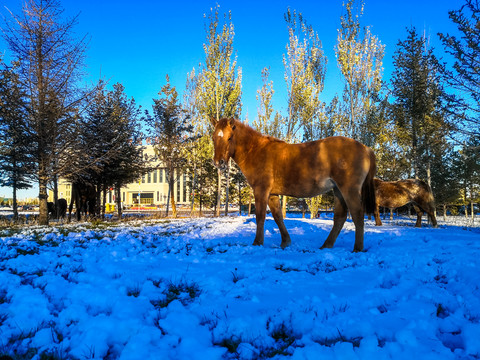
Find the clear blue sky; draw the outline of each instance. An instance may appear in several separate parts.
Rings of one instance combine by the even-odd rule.
[[[135,0],[84,0],[80,1],[64,0],[62,4],[66,17],[80,13],[78,24],[75,29],[77,38],[87,34],[90,39],[85,61],[88,82],[95,82],[101,76],[113,84],[119,82],[125,86],[126,93],[145,109],[151,109],[152,101],[165,83],[165,74],[169,75],[172,83],[182,95],[185,85],[187,73],[204,60],[203,44],[205,40],[205,14],[209,14],[211,8],[218,2],[222,13],[231,10],[235,33],[234,45],[243,74],[242,91],[243,110],[242,119],[255,119],[257,112],[256,92],[261,86],[261,69],[270,65],[270,78],[274,83],[274,107],[281,112],[286,112],[286,94],[282,59],[288,39],[288,34],[283,16],[288,6],[299,11],[318,33],[328,60],[327,75],[322,99],[328,102],[336,93],[340,93],[343,85],[336,63],[334,49],[342,11],[342,0],[278,0],[262,1],[243,0],[193,1]],[[406,27],[415,26],[419,32],[425,31],[438,57],[443,55],[443,49],[438,39],[437,32],[455,32],[455,28],[448,16],[448,10],[459,9],[465,2],[460,0],[365,0],[365,11],[360,23],[371,26],[372,31],[386,47],[384,62],[384,80],[388,80],[392,70],[392,58],[398,41],[406,39]],[[22,0],[0,0],[0,15],[9,17],[6,7],[16,13],[20,10]],[[38,195],[36,190],[19,192],[21,197]],[[4,41],[0,38],[0,52],[9,56]],[[11,196],[11,189],[0,188],[0,195]]]

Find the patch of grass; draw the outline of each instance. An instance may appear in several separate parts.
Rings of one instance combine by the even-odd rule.
[[[0,289],[0,305],[5,303],[9,303],[10,299],[7,295],[7,290],[3,289]]]
[[[341,334],[340,330],[337,329],[338,334],[339,335],[331,338],[313,340],[322,346],[331,347],[340,342],[346,343],[350,343],[355,347],[360,347],[360,342],[364,338],[360,336],[351,338],[347,338]]]
[[[18,255],[24,255],[22,256],[29,255],[34,255],[39,254],[39,249],[35,248],[36,249],[25,249],[17,248],[16,250]]]
[[[242,342],[241,338],[234,335],[230,337],[222,339],[219,343],[214,343],[214,345],[222,347],[224,347],[231,353],[237,353],[238,346],[242,343]]]
[[[202,291],[197,283],[193,282],[187,282],[183,280],[178,283],[171,282],[167,285],[167,289],[163,291],[165,298],[158,300],[151,300],[152,305],[158,308],[164,308],[168,306],[171,302],[175,300],[179,300],[183,305],[185,305],[191,302],[200,295]]]
[[[294,271],[296,272],[300,272],[301,270],[290,267],[288,267],[283,264],[280,264],[275,266],[275,270],[278,270],[286,273]]]
[[[446,307],[445,307],[440,303],[436,305],[437,307],[436,314],[439,318],[443,319],[449,316],[449,313]]]
[[[127,289],[127,296],[132,296],[136,298],[140,295],[141,291],[140,287],[138,284],[133,287]]]
[[[235,270],[231,272],[232,274],[232,279],[235,284],[239,281],[243,279],[245,277],[243,276],[238,274],[237,269],[236,267]]]

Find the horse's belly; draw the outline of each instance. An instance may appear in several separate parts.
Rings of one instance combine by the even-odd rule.
[[[289,184],[283,184],[283,186],[277,186],[272,189],[272,194],[281,195],[285,195],[300,198],[307,198],[317,196],[326,192],[333,189],[334,185],[334,182],[327,178],[327,179],[305,181],[303,182],[297,182]]]

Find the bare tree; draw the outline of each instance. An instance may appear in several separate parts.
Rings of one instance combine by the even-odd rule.
[[[6,21],[3,33],[5,39],[18,64],[18,73],[19,81],[28,98],[27,108],[30,140],[34,146],[33,157],[37,168],[36,175],[39,187],[39,199],[40,207],[39,224],[48,224],[47,195],[47,185],[50,180],[67,168],[66,162],[71,160],[68,150],[77,118],[77,113],[80,103],[84,98],[85,93],[79,90],[77,84],[80,76],[87,43],[85,37],[77,40],[71,36],[77,17],[62,22],[62,9],[58,0],[26,0],[21,13],[12,15],[10,21]]]

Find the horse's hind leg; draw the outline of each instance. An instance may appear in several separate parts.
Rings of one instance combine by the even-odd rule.
[[[320,249],[328,248],[332,248],[333,247],[338,236],[346,220],[347,216],[347,206],[339,190],[335,188],[334,191],[334,216],[333,227],[324,243]]]
[[[418,206],[417,205],[413,205],[415,211],[417,215],[417,220],[415,226],[420,228],[422,223],[422,219],[423,213],[422,209]]]
[[[278,196],[270,196],[268,204],[271,211],[274,219],[280,231],[282,239],[281,245],[282,249],[283,249],[291,244],[291,240],[287,230],[284,223],[282,211],[280,201]]]

